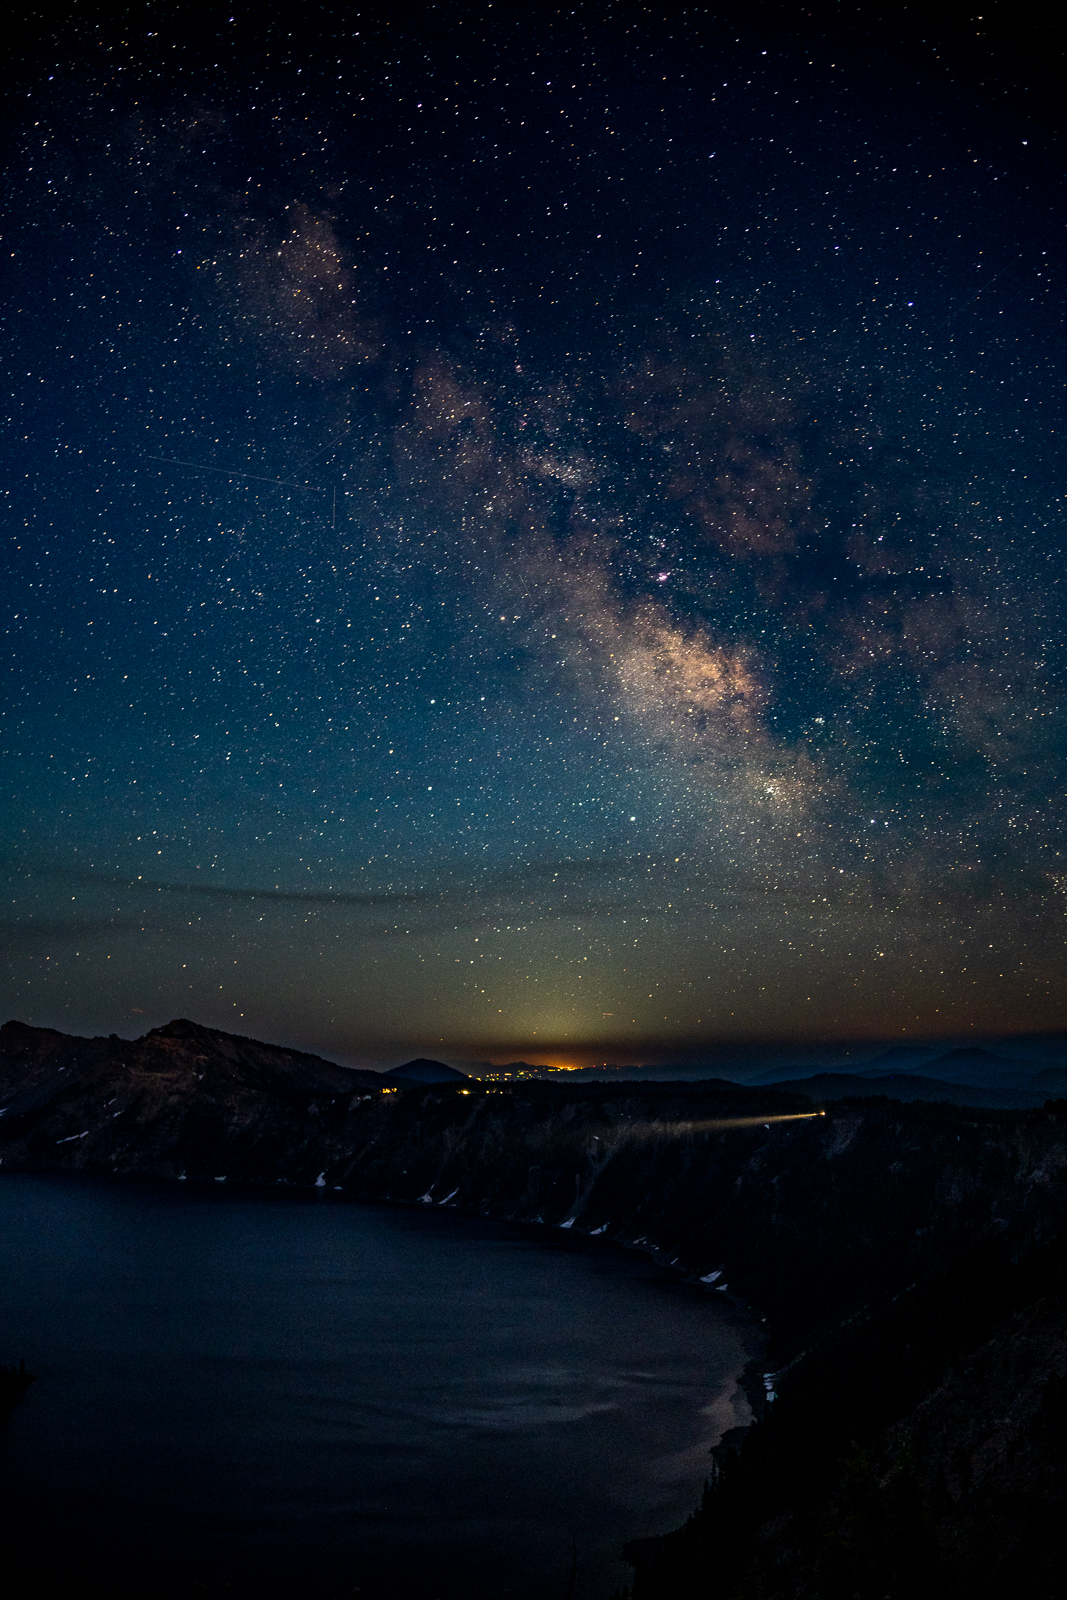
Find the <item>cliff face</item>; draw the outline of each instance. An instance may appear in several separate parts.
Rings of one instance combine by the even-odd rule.
[[[316,1108],[335,1097],[378,1088],[378,1074],[350,1071],[317,1057],[249,1040],[179,1020],[131,1042],[116,1037],[83,1039],[10,1021],[0,1029],[0,1152],[6,1166],[82,1169],[177,1176],[189,1158],[195,1172],[205,1172],[214,1154],[234,1143],[258,1142],[264,1175],[272,1155],[281,1161],[313,1135]]]
[[[855,1599],[1015,1593],[1007,1565],[1027,1571],[1030,1595],[1058,1593],[1067,1466],[1067,1109],[1000,1111],[869,1098],[820,1106],[798,1090],[743,1088],[720,1081],[643,1086],[629,1083],[442,1084],[396,1089],[379,1077],[179,1021],[136,1040],[78,1040],[12,1023],[0,1030],[1,1168],[65,1169],[313,1186],[350,1196],[459,1206],[504,1219],[544,1222],[641,1246],[692,1277],[709,1278],[766,1316],[777,1395],[684,1531],[633,1550],[637,1600],[670,1600],[716,1594]]]
[[[6,1168],[70,1169],[314,1185],[356,1196],[461,1206],[504,1218],[569,1226],[644,1246],[698,1277],[721,1270],[719,1281],[766,1312],[786,1355],[882,1292],[895,1291],[983,1240],[1016,1250],[1058,1235],[1067,1207],[1067,1136],[1059,1117],[869,1100],[834,1104],[820,1116],[800,1091],[743,1088],[717,1081],[645,1087],[623,1084],[440,1085],[387,1091],[380,1077],[179,1021],[134,1040],[80,1040],[11,1023],[0,1029],[0,1155]]]

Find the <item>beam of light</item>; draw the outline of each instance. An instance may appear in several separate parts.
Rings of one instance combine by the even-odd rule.
[[[775,1124],[818,1118],[826,1115],[825,1109],[807,1113],[791,1113],[659,1122],[634,1122],[611,1127],[610,1132],[613,1138],[653,1139],[657,1138],[694,1137],[709,1133],[730,1131],[736,1129],[761,1127],[768,1128]]]

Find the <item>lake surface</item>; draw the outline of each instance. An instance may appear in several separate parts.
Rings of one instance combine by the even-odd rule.
[[[726,1305],[629,1252],[553,1230],[512,1227],[443,1211],[267,1196],[219,1187],[14,1173],[0,1177],[0,1361],[25,1360],[39,1378],[0,1433],[0,1503],[6,1516],[5,1557],[84,1581],[143,1593],[377,1600],[563,1600],[577,1549],[575,1600],[603,1600],[630,1576],[618,1555],[623,1541],[678,1526],[697,1502],[715,1438],[750,1414],[735,1382],[754,1338]]]

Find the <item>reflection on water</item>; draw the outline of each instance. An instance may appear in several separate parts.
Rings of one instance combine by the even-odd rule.
[[[580,1567],[575,1600],[601,1600],[628,1577],[617,1555],[623,1540],[673,1527],[691,1511],[708,1468],[708,1444],[749,1414],[733,1380],[746,1358],[746,1335],[725,1308],[631,1254],[555,1232],[510,1227],[434,1211],[263,1197],[228,1189],[11,1174],[0,1179],[0,1360],[25,1356],[40,1378],[0,1439],[0,1497],[11,1519],[13,1549],[38,1572],[58,1560],[73,1578],[146,1593],[319,1596],[360,1594],[362,1600],[530,1600],[564,1594],[575,1540]]]

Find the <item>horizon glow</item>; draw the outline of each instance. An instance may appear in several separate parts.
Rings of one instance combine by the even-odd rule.
[[[691,1060],[750,1045],[990,1036],[1065,1026],[1064,559],[1062,164],[1050,159],[1059,112],[1001,39],[997,78],[953,36],[920,57],[903,31],[872,82],[865,36],[803,19],[768,52],[758,17],[720,34],[709,17],[637,20],[625,39],[607,15],[500,22],[411,10],[404,31],[316,18],[279,54],[266,19],[190,40],[176,15],[136,41],[119,20],[41,32],[11,95],[3,270],[10,342],[5,520],[5,1015],[74,1032],[142,1032],[175,1016],[369,1065],[426,1055],[479,1063]]]

